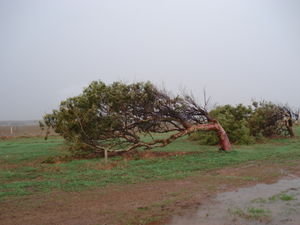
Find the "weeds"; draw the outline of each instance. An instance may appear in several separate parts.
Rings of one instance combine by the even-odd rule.
[[[274,195],[269,198],[270,201],[274,201],[278,200],[287,201],[295,200],[296,198],[292,195],[291,195],[284,193],[279,193],[281,194]]]
[[[239,208],[233,209],[228,209],[229,213],[235,216],[241,217],[245,219],[256,220],[269,219],[271,215],[271,212],[262,208],[258,208],[250,207],[252,208],[248,208],[245,210]]]

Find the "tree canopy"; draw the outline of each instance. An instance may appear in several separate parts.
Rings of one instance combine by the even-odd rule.
[[[51,113],[44,116],[43,126],[52,128],[66,139],[70,145],[70,149],[74,151],[90,151],[94,152],[115,151],[129,151],[138,148],[148,149],[160,146],[164,146],[176,139],[180,137],[198,130],[215,130],[220,140],[221,149],[225,150],[229,150],[231,146],[225,131],[219,123],[209,115],[205,109],[197,104],[191,96],[186,95],[173,97],[165,91],[160,90],[149,82],[145,83],[141,82],[130,84],[125,84],[121,82],[115,82],[109,85],[99,81],[94,81],[78,96],[69,98],[61,102],[59,109],[55,110]],[[167,133],[166,138],[156,139],[152,134],[155,133]],[[144,138],[142,134],[146,134],[153,138]]]

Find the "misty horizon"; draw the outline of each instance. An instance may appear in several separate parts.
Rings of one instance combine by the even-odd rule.
[[[283,104],[287,103],[294,108],[300,107],[299,97],[300,71],[300,2],[295,0],[269,0],[223,1],[219,0],[203,1],[190,0],[186,1],[173,0],[149,1],[128,0],[98,1],[94,0],[84,1],[61,0],[45,1],[32,0],[24,1],[0,1],[0,83],[1,87],[0,120],[39,120],[45,114],[58,107],[61,100],[77,95],[94,80],[101,80],[106,83],[121,81],[129,83],[149,80],[159,87],[163,87],[175,94],[184,90],[188,93],[192,92],[201,104],[204,87],[213,104],[251,104],[251,100],[265,100]]]

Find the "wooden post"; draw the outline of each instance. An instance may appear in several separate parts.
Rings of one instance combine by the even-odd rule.
[[[108,161],[108,152],[106,148],[104,151],[105,163],[109,162]]]
[[[10,130],[11,136],[13,136],[13,127],[11,125]]]

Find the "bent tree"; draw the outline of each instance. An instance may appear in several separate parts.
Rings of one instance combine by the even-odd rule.
[[[288,105],[284,106],[272,103],[272,102],[263,101],[261,102],[253,102],[254,110],[249,120],[249,123],[251,131],[254,136],[261,135],[265,137],[280,136],[287,136],[294,137],[295,135],[293,129],[293,122],[298,118],[295,118],[295,114],[292,109]]]
[[[156,147],[162,147],[183,136],[199,130],[214,130],[220,141],[220,145],[221,149],[227,151],[231,149],[231,144],[225,131],[219,123],[209,115],[205,108],[200,106],[189,96],[179,96],[173,97],[164,91],[157,89],[154,85],[149,82],[143,83],[141,82],[128,85],[120,82],[115,82],[111,85],[107,85],[100,81],[94,81],[88,87],[84,89],[82,94],[62,101],[58,110],[53,110],[53,112],[44,116],[43,125],[49,128],[53,128],[58,134],[62,135],[69,144],[71,150],[75,152],[87,152],[100,153],[107,156],[107,152],[120,152],[129,151],[135,149],[150,149]],[[159,133],[161,135],[153,135]]]

